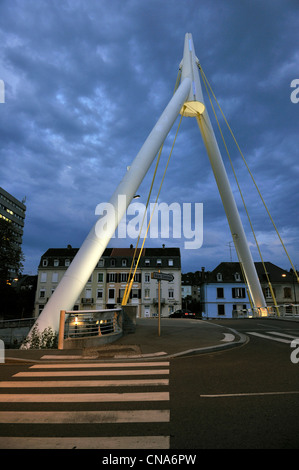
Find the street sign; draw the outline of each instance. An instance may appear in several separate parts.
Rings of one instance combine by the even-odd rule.
[[[152,279],[168,281],[172,281],[174,280],[174,276],[171,274],[156,272],[151,273],[151,275]]]

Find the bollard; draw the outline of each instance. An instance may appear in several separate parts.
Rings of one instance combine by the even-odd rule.
[[[58,348],[59,350],[63,350],[64,346],[64,339],[65,321],[65,310],[61,310],[60,313],[60,320],[59,329],[58,344]]]

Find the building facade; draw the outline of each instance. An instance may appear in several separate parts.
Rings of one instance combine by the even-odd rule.
[[[202,272],[201,292],[202,314],[205,318],[238,318],[251,313],[251,304],[249,300],[248,290],[243,277],[239,263],[227,263],[223,262],[216,267],[212,272]],[[269,262],[265,263],[267,275],[262,263],[257,262],[255,265],[269,312],[287,315],[299,314],[299,308],[297,304],[299,297],[299,287],[294,274],[283,269]],[[274,299],[269,286],[268,279],[270,280],[274,297]],[[275,303],[278,307],[278,313]]]
[[[11,224],[12,229],[15,236],[15,242],[14,242],[16,250],[20,250],[22,242],[26,209],[25,200],[21,202],[2,188],[0,186],[0,218],[6,221]],[[18,275],[14,267],[11,267],[10,271],[9,276],[12,279]]]
[[[128,304],[137,305],[137,317],[152,317],[158,315],[158,281],[152,278],[152,273],[161,271],[173,275],[174,279],[170,282],[162,281],[160,299],[162,316],[167,316],[175,310],[181,308],[181,261],[179,248],[146,248],[142,250],[129,298]],[[134,274],[134,265],[131,271],[135,249],[131,246],[130,248],[106,248],[91,276],[72,309],[76,310],[103,309],[120,307],[122,302],[130,272]],[[49,249],[42,255],[38,269],[38,277],[35,304],[35,318],[40,314],[77,252],[79,248],[72,248],[69,244],[68,248]],[[134,262],[135,267],[140,252],[138,248]]]

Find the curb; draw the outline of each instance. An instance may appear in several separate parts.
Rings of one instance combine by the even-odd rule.
[[[218,344],[206,347],[187,350],[176,353],[171,353],[169,354],[161,352],[149,353],[144,354],[113,357],[104,359],[92,358],[88,359],[88,357],[80,356],[76,356],[75,360],[81,363],[84,362],[91,363],[120,362],[130,360],[134,361],[157,360],[157,361],[167,359],[182,357],[189,357],[193,355],[209,354],[209,353],[225,351],[234,348],[243,346],[249,342],[249,337],[234,330],[229,328],[225,328],[231,331],[235,337],[239,337],[238,341],[232,341],[222,344]],[[23,364],[32,363],[44,364],[58,360],[56,355],[56,358],[44,360],[40,359],[26,359],[10,357],[6,357],[4,364],[23,363]],[[67,356],[62,356],[58,363],[68,363],[74,361],[74,356],[70,356],[70,360],[65,357]]]

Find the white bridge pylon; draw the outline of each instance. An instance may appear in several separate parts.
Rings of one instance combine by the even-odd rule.
[[[185,36],[183,59],[180,65],[181,73],[180,85],[171,99],[113,194],[108,204],[114,205],[115,213],[108,219],[103,234],[96,230],[97,222],[89,233],[66,272],[35,323],[38,331],[42,332],[45,328],[50,327],[57,333],[59,329],[60,310],[71,310],[91,275],[139,187],[179,114],[190,117],[196,117],[221,197],[238,256],[246,279],[254,307],[263,314],[266,308],[266,304],[250,251],[246,237],[230,185],[209,117],[204,102],[198,67],[198,60],[195,54],[192,36],[189,32]],[[111,210],[106,214],[112,214]]]

